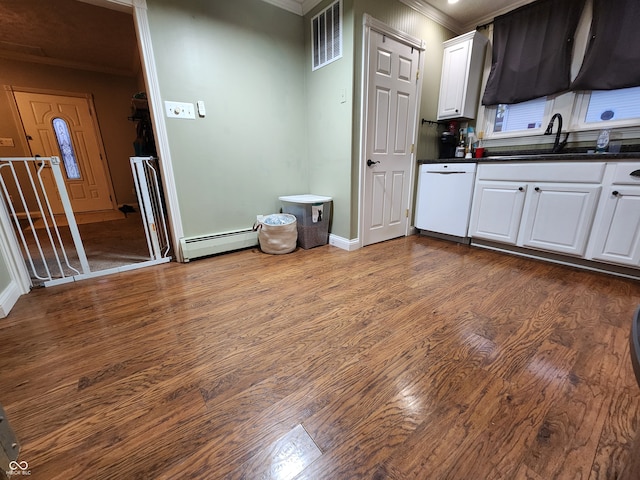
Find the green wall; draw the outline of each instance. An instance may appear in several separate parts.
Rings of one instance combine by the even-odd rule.
[[[311,175],[310,184],[314,193],[332,195],[334,199],[334,216],[332,232],[347,239],[358,238],[359,185],[360,173],[360,129],[362,84],[363,18],[366,13],[394,28],[426,41],[425,61],[422,75],[422,93],[419,118],[436,119],[442,60],[442,42],[454,36],[452,32],[400,2],[396,0],[343,0],[344,23],[343,42],[344,55],[342,59],[313,72],[307,67],[307,87],[309,156]],[[426,124],[419,129],[416,158],[434,158],[437,154],[437,128]],[[310,19],[334,0],[325,0],[305,16],[305,48],[309,59],[311,54],[310,37]],[[339,104],[339,89],[347,89],[347,104]]]
[[[308,192],[309,185],[305,109],[303,21],[301,17],[259,0],[236,0],[229,2],[202,0],[148,0],[148,13],[162,100],[189,102],[205,101],[207,117],[194,120],[167,118],[166,122],[185,237],[250,228],[258,214],[274,213],[280,209],[279,196]]]
[[[343,57],[312,72],[311,59],[311,18],[321,10],[326,8],[331,2],[323,2],[306,16],[304,22],[306,90],[309,173],[310,191],[315,194],[332,196],[333,200],[333,215],[331,225],[331,233],[347,239],[356,238],[351,229],[352,207],[351,187],[352,181],[352,147],[354,139],[352,133],[352,125],[354,92],[353,11],[353,0],[343,0]],[[344,90],[346,102],[342,103],[341,94]]]
[[[343,58],[315,71],[311,67],[310,20],[317,12],[331,4],[330,0],[323,1],[303,18],[259,0],[239,0],[231,2],[148,0],[149,18],[162,99],[194,103],[203,99],[208,116],[194,120],[166,119],[184,231],[187,237],[246,228],[252,225],[256,214],[275,212],[279,209],[278,195],[312,193],[331,196],[334,200],[332,234],[348,239],[358,238],[360,105],[364,13],[427,42],[420,118],[435,119],[442,58],[442,41],[452,37],[453,33],[396,0],[343,0]],[[436,128],[425,125],[420,127],[417,159],[436,155]],[[343,90],[346,94],[346,103],[341,100]]]

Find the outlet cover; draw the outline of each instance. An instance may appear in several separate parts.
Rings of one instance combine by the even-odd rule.
[[[165,101],[165,108],[167,117],[172,118],[195,119],[195,111],[193,103],[188,103],[169,101]]]

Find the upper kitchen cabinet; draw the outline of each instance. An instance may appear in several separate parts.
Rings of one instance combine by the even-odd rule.
[[[475,119],[478,105],[480,85],[486,47],[488,38],[475,30],[466,34],[449,40],[443,43],[444,48],[443,63],[438,109],[438,120],[442,120],[458,118]]]

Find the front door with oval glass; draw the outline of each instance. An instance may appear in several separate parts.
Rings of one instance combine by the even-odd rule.
[[[14,91],[15,99],[33,157],[39,155],[45,157],[56,156],[60,157],[65,182],[73,211],[77,213],[114,210],[113,191],[106,163],[101,152],[101,142],[98,131],[91,114],[90,98],[80,96],[67,96]],[[43,175],[43,181],[48,192],[56,192],[56,195],[48,195],[54,213],[58,214],[64,211],[51,174],[45,171]]]

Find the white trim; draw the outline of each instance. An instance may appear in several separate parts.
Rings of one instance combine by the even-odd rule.
[[[509,248],[506,244],[504,248],[493,244],[477,243],[472,238],[470,245],[473,247],[481,248],[507,254],[515,255],[521,257],[538,260],[595,272],[607,274],[629,279],[636,280],[640,280],[640,271],[637,275],[625,273],[614,269],[609,269],[604,267],[600,268],[594,265],[589,265],[582,263],[574,262],[569,259],[565,260],[560,258],[555,258],[543,254],[547,252],[531,250],[531,252],[526,252],[519,250]],[[621,267],[630,269],[633,267]],[[591,262],[591,260],[585,259],[586,260]],[[576,260],[580,260],[578,257]]]
[[[459,22],[430,5],[418,0],[398,0],[402,3],[413,9],[419,13],[441,25],[457,34],[463,33],[467,31]]]
[[[315,8],[318,4],[320,4],[322,0],[303,0],[302,3],[302,9],[303,15],[305,15]]]
[[[422,51],[426,49],[426,41],[422,40],[418,38],[396,29],[378,20],[370,15],[365,13],[363,16],[363,26],[367,29],[372,29],[384,35],[386,35],[400,42],[421,50]],[[364,39],[368,40],[368,36]]]
[[[7,267],[11,278],[11,283],[16,285],[20,293],[25,294],[29,292],[31,287],[31,279],[24,260],[7,208],[4,202],[0,202],[0,255]]]
[[[145,261],[137,263],[91,272],[49,281],[44,283],[44,287],[50,287],[82,280],[90,279],[129,271],[170,262],[172,257],[163,257],[163,258]]]
[[[332,234],[330,234],[329,239],[329,244],[338,248],[348,251],[354,251],[362,247],[362,243],[359,239],[355,239],[351,240]]]
[[[179,250],[180,238],[184,236],[171,155],[159,84],[148,19],[145,0],[136,0],[133,14],[146,84],[150,110],[152,117],[161,172],[167,210],[168,221],[170,228],[171,242],[176,253],[177,261],[182,262],[183,258]]]
[[[267,3],[271,4],[300,16],[303,16],[303,5],[295,0],[261,0]]]
[[[132,13],[131,12],[133,5],[133,0],[77,0],[84,3],[119,11],[128,13]]]
[[[373,30],[419,50],[419,58],[418,71],[421,75],[417,81],[416,90],[415,127],[412,142],[416,146],[418,137],[420,124],[418,120],[420,108],[423,81],[424,61],[426,45],[426,41],[410,35],[386,24],[365,13],[363,17],[363,44],[362,79],[361,90],[362,94],[361,103],[360,130],[358,196],[358,238],[353,241],[357,243],[358,248],[363,247],[364,217],[363,213],[365,201],[364,196],[364,187],[366,171],[365,161],[366,153],[368,109],[369,77],[370,31]],[[417,166],[415,160],[416,153],[414,148],[409,174],[409,185],[413,186]],[[407,206],[409,212],[413,212],[413,189],[412,186],[409,190],[409,200]],[[405,236],[409,236],[412,231],[411,219],[407,217],[407,225],[405,231]]]
[[[4,318],[8,316],[9,313],[13,307],[17,302],[21,295],[27,292],[21,292],[20,287],[16,281],[12,280],[8,286],[0,293],[0,318]]]
[[[508,5],[485,16],[474,20],[474,21],[463,26],[463,31],[471,30],[476,28],[476,26],[485,24],[493,21],[495,17],[499,16],[521,7],[525,5],[533,2],[535,0],[517,0],[519,1],[514,1]]]

